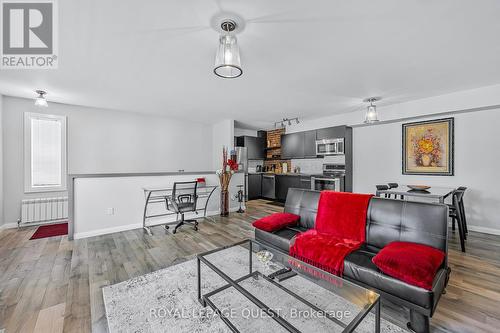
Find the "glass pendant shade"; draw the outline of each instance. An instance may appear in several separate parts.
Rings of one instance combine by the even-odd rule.
[[[371,105],[367,107],[367,109],[365,119],[365,123],[371,123],[380,121],[378,119],[378,117],[376,107],[375,105]]]
[[[222,35],[219,40],[219,45],[216,56],[215,60],[215,64],[214,73],[219,76],[225,78],[235,78],[241,76],[242,74],[241,64],[239,50],[236,37],[229,35]]]
[[[43,91],[35,91],[39,94],[35,99],[35,106],[40,107],[48,107],[48,105],[47,101],[44,96],[46,93]]]

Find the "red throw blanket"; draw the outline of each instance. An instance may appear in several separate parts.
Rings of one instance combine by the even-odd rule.
[[[342,192],[325,191],[321,192],[315,224],[315,228],[306,232],[299,234],[296,238],[294,243],[290,248],[290,255],[298,259],[324,270],[339,276],[342,276],[344,265],[344,258],[350,253],[360,248],[365,240],[366,216],[368,205],[372,195],[364,194],[357,194]]]

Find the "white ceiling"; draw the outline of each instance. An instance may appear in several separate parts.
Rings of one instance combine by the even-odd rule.
[[[48,100],[73,104],[160,114],[172,117],[211,122],[223,118],[234,118],[245,124],[268,125],[283,117],[310,118],[358,110],[366,96],[381,95],[388,104],[500,83],[500,1],[496,0],[349,0],[150,0],[146,1],[128,0],[59,0],[59,70],[1,70],[0,75],[0,92],[12,96],[33,97],[35,88],[48,90]],[[245,20],[245,28],[238,36],[244,73],[238,79],[220,79],[212,71],[218,36],[210,24],[222,12],[233,12]]]

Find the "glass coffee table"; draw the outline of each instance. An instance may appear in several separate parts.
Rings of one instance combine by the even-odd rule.
[[[232,332],[260,331],[275,332],[353,332],[356,328],[368,332],[380,333],[380,298],[379,294],[338,277],[292,257],[273,247],[252,239],[248,239],[232,245],[199,254],[197,258],[198,274],[197,278],[198,298],[203,307],[209,306],[224,322]],[[220,279],[219,287],[206,292],[206,285],[214,285],[205,279]],[[367,316],[374,309],[375,315]],[[204,269],[202,265],[206,265],[208,269]]]

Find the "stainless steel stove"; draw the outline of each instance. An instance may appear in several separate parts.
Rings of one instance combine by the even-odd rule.
[[[320,191],[324,190],[337,191],[344,191],[345,169],[345,164],[328,163],[323,165],[323,174],[319,175],[313,175],[311,178],[311,189]]]

